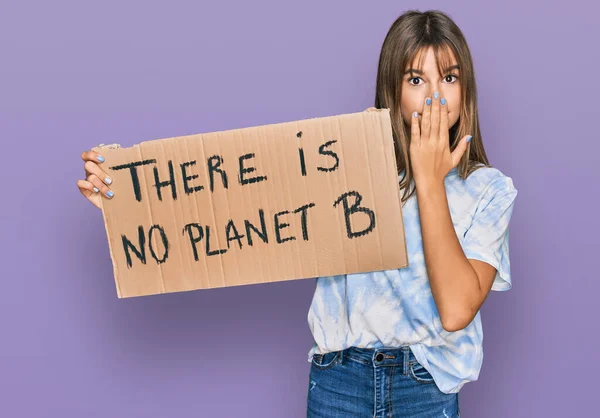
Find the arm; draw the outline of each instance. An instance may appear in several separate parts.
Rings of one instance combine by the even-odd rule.
[[[472,321],[489,293],[497,270],[485,262],[467,259],[458,240],[451,218],[444,183],[438,183],[425,188],[417,188],[417,194],[426,266],[434,299],[439,312],[443,328],[451,332],[465,328]]]

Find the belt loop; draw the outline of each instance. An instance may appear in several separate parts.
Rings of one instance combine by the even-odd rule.
[[[408,350],[403,347],[403,374],[406,375],[408,374],[409,366],[409,350]]]
[[[341,351],[340,349],[340,352],[338,360],[338,364],[343,364],[344,350],[343,348]]]

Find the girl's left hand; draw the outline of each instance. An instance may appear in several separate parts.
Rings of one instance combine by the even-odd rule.
[[[443,98],[437,99],[435,94],[429,106],[424,102],[422,116],[420,127],[417,112],[413,113],[411,120],[411,141],[409,151],[416,188],[427,188],[433,185],[443,184],[446,176],[459,162],[467,148],[471,135],[463,137],[453,152],[450,152],[448,119],[448,105]]]

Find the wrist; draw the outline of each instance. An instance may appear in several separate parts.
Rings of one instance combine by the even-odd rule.
[[[427,180],[427,181],[415,182],[415,184],[417,195],[425,196],[443,191],[445,192],[445,186],[444,181]]]

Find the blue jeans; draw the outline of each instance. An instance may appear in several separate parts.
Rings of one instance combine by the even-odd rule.
[[[351,347],[345,350],[313,355],[311,366],[307,402],[307,418],[419,418],[438,417],[459,418],[458,393],[447,394],[440,391],[429,373],[416,359],[408,346],[397,348],[388,348],[370,349]]]

